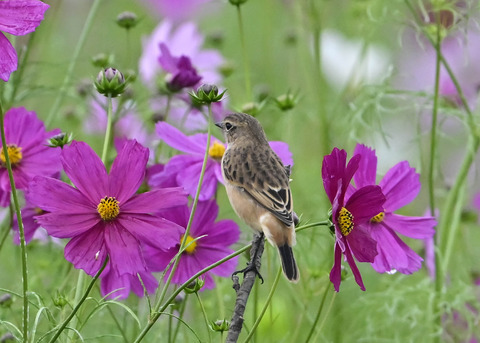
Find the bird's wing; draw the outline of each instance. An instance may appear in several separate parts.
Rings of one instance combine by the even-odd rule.
[[[232,161],[236,168],[233,170],[224,169],[224,175],[231,184],[243,189],[255,200],[263,207],[268,210],[287,226],[291,226],[293,222],[293,206],[292,197],[289,185],[289,174],[278,157],[271,151],[271,156],[259,156],[258,152],[247,156],[243,155],[240,160]],[[231,155],[227,158],[237,159]]]

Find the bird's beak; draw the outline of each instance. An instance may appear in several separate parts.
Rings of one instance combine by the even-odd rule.
[[[223,123],[222,122],[219,122],[215,123],[215,127],[216,126],[220,128],[223,129]]]

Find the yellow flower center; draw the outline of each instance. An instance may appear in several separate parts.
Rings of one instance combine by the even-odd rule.
[[[379,223],[383,221],[385,214],[384,212],[381,212],[379,213],[375,216],[370,219],[371,222],[374,223]]]
[[[97,206],[97,211],[100,215],[103,220],[106,221],[110,221],[116,218],[119,214],[120,210],[119,203],[115,198],[116,197],[106,197],[102,199],[101,199],[100,203]]]
[[[7,151],[10,162],[11,165],[14,166],[19,163],[22,159],[23,156],[21,150],[23,149],[14,144],[10,144],[12,145],[7,145]],[[7,164],[6,163],[6,157],[2,147],[0,154],[0,159],[3,165]]]
[[[212,158],[217,160],[221,160],[225,152],[225,146],[221,143],[217,141],[215,141],[211,147],[209,149],[209,154]]]
[[[188,254],[192,254],[195,252],[197,245],[197,243],[192,236],[188,235],[185,244],[185,252]],[[180,241],[181,242],[183,241],[184,237],[184,235],[182,235]]]
[[[340,228],[340,230],[343,236],[347,236],[353,229],[354,227],[353,218],[354,220],[352,213],[349,211],[344,207],[342,207],[339,213],[338,218],[338,224]]]

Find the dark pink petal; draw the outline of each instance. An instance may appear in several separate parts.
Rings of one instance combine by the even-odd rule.
[[[373,217],[383,211],[383,205],[385,201],[385,198],[379,186],[365,186],[356,191],[348,200],[345,205],[345,206],[352,214],[354,218],[354,225],[360,225],[368,221]]]
[[[141,215],[139,214],[135,215],[121,214],[117,219],[121,225],[140,241],[146,244],[157,248],[161,250],[166,250],[178,244],[180,240],[181,235],[185,229],[170,221],[160,218],[147,215]]]
[[[101,222],[95,226],[95,227],[83,234],[75,237],[71,239],[65,248],[65,258],[69,261],[78,269],[82,269],[89,275],[94,276],[99,270],[103,264],[107,255],[107,250],[105,245],[104,234],[105,228],[103,222]]]
[[[206,145],[207,144],[203,145],[187,136],[177,129],[171,125],[165,122],[158,122],[155,128],[158,135],[165,143],[174,148],[183,152],[191,154],[199,154],[203,156],[204,152],[205,154]],[[206,137],[203,133],[202,135]]]
[[[341,281],[341,262],[342,252],[338,244],[335,244],[334,263],[330,273],[330,280],[333,284],[336,292],[339,292],[339,289]]]
[[[127,274],[135,274],[140,271],[146,271],[145,261],[144,261],[140,247],[139,241],[117,221],[113,221],[105,224],[105,241],[109,254],[112,268],[120,275]]]
[[[57,213],[46,213],[36,217],[37,222],[46,229],[49,235],[59,238],[69,238],[81,235],[88,231],[101,222],[100,216],[96,213],[82,214],[75,214],[61,213],[55,212]]]
[[[350,250],[348,246],[349,245],[346,246],[345,255],[346,259],[350,267],[355,278],[357,284],[360,286],[361,290],[365,291],[365,288],[360,272],[357,267]]]
[[[4,191],[0,186],[0,207],[8,207],[10,204],[10,198],[11,192],[9,191]],[[0,174],[1,176],[1,172]]]
[[[229,255],[234,252],[233,250],[224,248],[224,249],[205,249],[201,247],[201,242],[199,242],[196,250],[194,253],[196,261],[197,267],[196,273],[197,272],[215,263]],[[227,261],[216,267],[210,271],[219,276],[225,277],[229,277],[234,272],[238,262],[238,258],[234,258]]]
[[[177,176],[177,182],[193,197],[196,193],[200,176],[203,160],[200,160],[196,163],[192,164],[179,172]],[[216,176],[215,170],[217,167],[217,163],[210,159],[208,159],[204,175],[201,191],[199,198],[202,201],[210,199],[215,193],[218,183]]]
[[[32,240],[35,233],[39,226],[38,222],[33,218],[39,213],[36,213],[34,208],[30,207],[24,207],[21,212],[22,216],[22,220],[24,228],[25,241],[28,243]],[[17,218],[14,214],[13,219],[13,223],[12,228],[14,232],[14,244],[20,245],[19,229],[18,224]]]
[[[129,275],[127,274],[122,277],[128,277],[132,291],[139,297],[144,297],[144,291],[143,284],[148,294],[154,294],[158,286],[158,282],[156,278],[152,274],[148,272],[139,272],[143,285],[140,281],[138,275]]]
[[[50,6],[38,0],[6,0],[4,1],[0,1],[0,30],[14,35],[24,35],[33,32],[44,18],[44,13]]]
[[[480,193],[477,193],[474,197],[473,202],[472,202],[474,207],[478,210],[480,210]]]
[[[70,145],[63,148],[62,153],[62,164],[63,162],[65,172],[75,186],[93,203],[98,204],[103,197],[107,196],[113,196],[109,194],[107,174],[105,167],[98,156],[95,153],[86,143],[82,142],[73,141]]]
[[[0,32],[0,52],[1,50],[0,59],[0,79],[6,82],[9,80],[11,73],[17,70],[17,66],[18,60],[16,51],[4,34]]]
[[[117,200],[121,204],[127,201],[138,189],[142,183],[144,178],[149,154],[148,150],[134,140],[129,140],[118,154],[111,168],[109,179],[109,196],[115,196]]]
[[[240,231],[237,223],[232,220],[225,220],[227,219],[216,222],[211,229],[205,228],[210,232],[206,232],[207,236],[203,240],[204,244],[208,245],[210,247],[228,247],[233,244],[238,242],[240,235]],[[201,235],[205,233],[199,234]]]
[[[30,183],[26,196],[29,202],[47,212],[58,212],[66,214],[87,214],[94,213],[98,215],[96,208],[97,204],[90,202],[80,191],[61,181],[56,179],[40,176],[36,176]]]
[[[18,107],[16,108],[11,108],[6,112],[4,121],[5,129],[5,135],[7,144],[14,144],[22,148],[22,153],[29,153],[23,150],[38,147],[39,143],[44,143],[44,139],[46,138],[46,131],[43,122],[39,120],[34,111],[28,111],[23,107]]]
[[[382,273],[389,272],[395,270],[405,274],[410,274],[420,269],[423,259],[419,256],[411,249],[391,230],[387,228],[379,227],[371,230],[371,235],[378,241],[379,253],[372,264],[372,266],[377,272]]]
[[[415,172],[415,169],[410,167],[408,161],[404,161],[397,164],[388,171],[379,184],[386,198],[384,206],[386,212],[393,212],[413,201],[420,191],[421,185],[419,179],[419,174]]]
[[[356,188],[360,188],[369,185],[376,185],[377,158],[374,150],[366,146],[361,144],[357,144],[354,151],[353,155],[361,155],[361,158],[357,172],[354,174],[353,178]]]
[[[354,155],[349,161],[345,169],[345,173],[342,178],[342,196],[343,198],[345,194],[347,189],[350,185],[353,177],[356,172],[357,172],[361,157],[360,155]]]
[[[293,160],[292,154],[289,149],[289,145],[287,143],[280,141],[270,141],[269,144],[272,149],[278,156],[281,160],[284,165],[287,166],[293,166],[294,161]]]
[[[122,212],[137,213],[153,213],[163,209],[177,206],[186,205],[188,204],[188,194],[180,187],[173,188],[162,188],[139,194],[133,196],[125,203],[120,205],[120,209]]]
[[[331,154],[324,156],[322,167],[322,178],[325,190],[329,199],[331,203],[333,203],[338,191],[339,185],[339,181],[345,173],[346,158],[347,156],[346,151],[334,148]]]
[[[425,239],[433,237],[435,233],[435,227],[437,223],[434,217],[410,217],[389,213],[387,213],[384,218],[382,223],[390,228],[395,231],[405,236],[412,238],[421,239]]]
[[[160,43],[159,46],[160,52],[160,56],[158,57],[158,61],[161,67],[167,72],[172,74],[176,72],[178,68],[177,69],[177,65],[179,58],[173,57],[169,49],[166,45],[165,43]]]
[[[377,243],[364,228],[360,227],[354,227],[350,234],[345,238],[352,252],[356,259],[360,262],[373,262],[377,253]],[[348,249],[346,247],[345,251]]]
[[[178,245],[167,250],[161,250],[148,245],[143,245],[144,256],[148,269],[153,272],[163,272],[178,252],[180,243]]]
[[[195,212],[192,224],[191,233],[190,235],[196,237],[213,232],[212,227],[217,217],[219,210],[218,206],[216,203],[215,199],[211,199],[204,201],[199,201]]]

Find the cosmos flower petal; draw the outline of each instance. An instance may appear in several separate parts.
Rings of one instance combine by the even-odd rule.
[[[208,249],[201,249],[201,242],[199,242],[199,246],[197,246],[197,250],[195,254],[195,258],[199,260],[204,267],[203,268],[215,263],[229,255],[234,251],[231,249],[226,248]],[[234,272],[238,262],[238,256],[225,262],[211,270],[211,272],[219,276],[225,277],[229,277]]]
[[[222,244],[225,246],[229,246],[235,243],[239,240],[240,236],[240,230],[237,223],[232,220],[225,219],[217,222],[212,227],[207,234],[208,236],[204,238],[204,242],[210,246],[217,246]]]
[[[347,201],[345,207],[352,213],[354,220],[355,225],[360,225],[368,221],[373,217],[383,211],[383,205],[385,201],[385,198],[379,186],[375,186],[366,186],[361,188],[354,193],[352,195]]]
[[[271,148],[278,156],[281,160],[284,165],[287,166],[293,166],[294,161],[293,160],[292,154],[289,149],[289,145],[287,143],[280,141],[270,141],[269,144]]]
[[[177,181],[192,197],[195,196],[200,176],[202,165],[202,161],[200,160],[196,163],[192,164],[184,169],[185,170],[180,171],[177,177]],[[209,160],[206,167],[202,186],[201,191],[199,198],[200,201],[204,201],[210,199],[214,194],[216,190],[218,182],[216,178],[216,174],[215,169],[220,167],[218,164],[210,160]]]
[[[346,161],[347,156],[346,151],[334,148],[331,154],[324,156],[322,167],[322,178],[325,190],[330,201],[332,205],[338,192],[339,181],[344,173],[345,169]]]
[[[156,132],[161,139],[167,144],[172,147],[183,152],[191,154],[199,154],[203,156],[205,152],[206,145],[199,144],[183,133],[171,125],[165,122],[158,122],[155,127]]]
[[[340,292],[339,291],[341,280],[341,263],[342,251],[337,243],[336,245],[335,243],[334,264],[330,273],[330,280],[333,284],[336,292]]]
[[[145,175],[146,166],[149,155],[149,150],[134,140],[130,140],[124,145],[122,150],[118,154],[112,165],[109,177],[109,195],[114,196],[121,204],[130,198],[138,189],[142,183]]]
[[[383,222],[383,224],[388,226],[393,230],[405,236],[412,238],[421,239],[425,239],[433,237],[435,233],[435,227],[437,223],[434,217],[412,217],[404,216],[390,213],[385,215]]]
[[[98,204],[103,197],[110,196],[108,190],[108,177],[105,167],[98,156],[95,153],[92,148],[83,142],[73,141],[69,146],[65,146],[62,151],[62,164],[63,162],[65,172],[77,189],[89,199],[93,203]]]
[[[361,290],[365,291],[365,288],[360,272],[357,267],[350,250],[347,245],[346,247],[345,254],[346,259],[351,269],[357,284],[360,286]]]
[[[354,227],[350,234],[345,238],[351,251],[355,257],[359,262],[374,262],[375,256],[378,254],[377,249],[377,243],[365,229],[361,227]],[[347,246],[345,250],[347,250]]]
[[[24,35],[33,32],[44,18],[44,13],[50,6],[38,0],[8,0],[4,1],[0,1],[0,30],[14,35]]]
[[[374,150],[366,146],[361,144],[357,144],[353,154],[362,156],[359,165],[358,169],[354,175],[353,179],[357,188],[361,188],[368,185],[376,185],[377,158]]]
[[[103,264],[107,255],[107,250],[105,245],[104,234],[105,228],[103,223],[99,223],[90,230],[79,236],[72,238],[67,244],[64,251],[65,257],[71,263],[78,269],[82,269],[89,275],[94,276],[99,270]]]
[[[214,199],[210,199],[205,201],[199,201],[195,212],[192,224],[191,230],[191,234],[197,237],[214,230],[211,229],[218,215],[219,209]]]
[[[18,60],[16,51],[10,42],[4,34],[0,31],[0,51],[3,51],[0,55],[0,79],[6,82],[9,80],[11,73],[17,70],[17,66]]]
[[[56,179],[40,176],[36,176],[30,183],[26,196],[29,202],[47,212],[59,212],[65,214],[85,214],[96,213],[96,205],[88,200],[80,191],[61,181]]]
[[[386,198],[384,206],[387,212],[392,212],[408,204],[414,200],[420,191],[421,185],[419,179],[419,174],[415,172],[415,169],[410,167],[408,161],[404,161],[397,164],[388,171],[379,184]]]
[[[139,241],[117,221],[113,221],[106,224],[104,237],[109,252],[112,269],[116,270],[119,275],[128,274],[135,274],[139,271],[145,271],[146,269],[145,263],[142,256]]]
[[[54,237],[61,238],[69,238],[84,234],[101,221],[100,217],[97,213],[83,214],[61,213],[55,212],[57,213],[46,213],[36,217],[36,221],[47,230],[48,234]]]
[[[121,214],[117,219],[121,225],[140,241],[144,243],[155,247],[161,250],[165,250],[174,246],[180,242],[180,237],[184,230],[183,228],[176,224],[163,218],[146,215],[137,214],[135,215]]]
[[[163,209],[188,204],[188,199],[187,194],[182,187],[175,187],[173,188],[163,188],[150,191],[145,193],[141,193],[133,196],[125,203],[121,205],[121,212],[134,212],[153,213]]]

